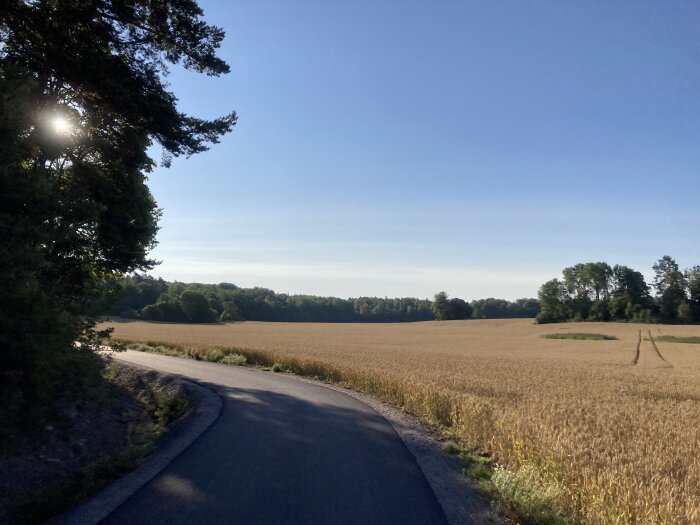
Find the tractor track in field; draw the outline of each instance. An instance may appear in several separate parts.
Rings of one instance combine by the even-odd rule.
[[[650,330],[648,330],[649,340],[658,357],[663,361],[668,364],[668,366],[672,367],[673,365],[667,361],[661,353],[652,335]]]
[[[674,367],[663,355],[659,349],[653,336],[650,329],[648,332],[648,340],[656,356],[663,364],[663,366],[670,367]],[[641,346],[643,341],[641,328],[638,332],[638,336],[635,353],[632,363],[632,366],[636,366],[640,364],[640,360],[642,356],[642,348]],[[644,360],[645,364],[649,358],[645,356]]]
[[[638,340],[636,346],[636,351],[635,356],[632,363],[633,365],[637,365],[639,361],[641,344],[642,341],[641,328],[638,332]]]

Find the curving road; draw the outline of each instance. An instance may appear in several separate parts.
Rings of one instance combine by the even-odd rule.
[[[445,515],[415,460],[388,422],[365,404],[340,392],[257,370],[129,351],[115,357],[122,360],[183,376],[214,390],[224,401],[221,416],[207,431],[158,475],[113,512],[102,524],[178,524],[219,523],[264,525],[271,524],[402,524],[447,524]]]

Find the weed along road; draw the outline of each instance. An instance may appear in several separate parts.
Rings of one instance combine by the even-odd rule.
[[[446,524],[446,518],[414,458],[386,420],[370,408],[352,397],[320,386],[256,370],[129,351],[118,355],[118,359],[183,376],[215,391],[223,399],[223,409],[217,421],[185,451],[102,522],[108,524],[194,524],[198,523],[265,524]]]

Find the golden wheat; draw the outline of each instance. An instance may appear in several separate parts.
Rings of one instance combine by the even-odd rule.
[[[450,428],[462,441],[493,455],[494,460],[515,472],[534,468],[564,489],[557,492],[560,506],[586,523],[700,523],[700,345],[656,342],[660,355],[654,349],[650,335],[700,336],[700,327],[601,323],[536,325],[530,320],[488,320],[397,324],[318,324],[249,322],[210,326],[113,321],[116,339],[203,348],[235,348],[242,353],[272,362],[278,361],[298,372],[342,382],[385,398],[429,422]],[[541,339],[540,335],[569,332],[599,333],[618,337],[610,341]]]

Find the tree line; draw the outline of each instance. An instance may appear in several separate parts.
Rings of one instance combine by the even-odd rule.
[[[665,255],[652,266],[654,277],[651,285],[647,284],[642,273],[627,266],[619,265],[612,266],[604,262],[591,262],[578,264],[563,269],[561,279],[552,279],[541,286],[538,293],[540,310],[536,318],[537,322],[544,323],[571,321],[623,321],[646,322],[687,323],[700,322],[700,265],[682,271],[673,257]]]
[[[211,284],[170,282],[146,275],[136,274],[112,281],[105,288],[102,299],[92,304],[89,309],[90,313],[156,321],[205,323],[235,321],[314,322],[406,322],[479,318],[533,317],[538,314],[538,302],[534,299],[520,299],[514,302],[491,298],[468,302],[458,298],[449,298],[445,292],[437,293],[434,299],[362,297],[345,299],[307,295],[289,295],[260,287],[242,288],[230,283]]]

